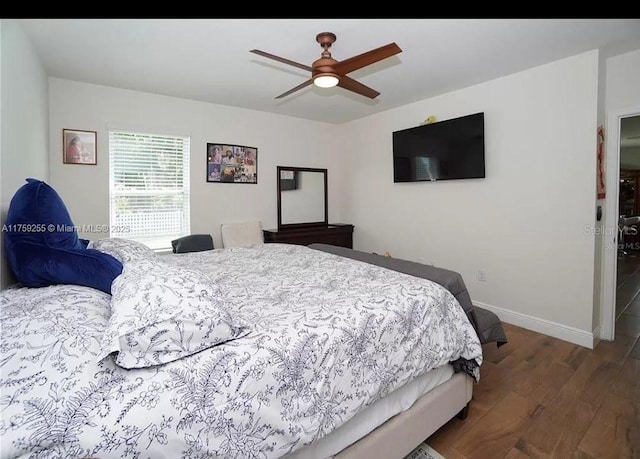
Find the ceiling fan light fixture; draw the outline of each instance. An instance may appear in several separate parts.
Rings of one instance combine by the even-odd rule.
[[[370,50],[342,61],[334,60],[329,49],[336,40],[336,35],[330,32],[322,32],[316,36],[316,40],[323,49],[320,58],[314,61],[311,66],[300,63],[256,49],[249,51],[270,59],[293,66],[311,73],[311,77],[295,87],[277,96],[276,99],[280,99],[313,84],[321,88],[328,88],[339,86],[344,89],[374,100],[381,93],[347,76],[352,72],[402,52],[399,46],[395,43],[390,43],[384,46]]]
[[[339,75],[332,73],[323,73],[316,75],[313,79],[315,85],[321,88],[329,88],[337,86],[339,82]]]

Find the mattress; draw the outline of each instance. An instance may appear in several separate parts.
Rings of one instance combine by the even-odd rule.
[[[392,417],[408,409],[421,397],[440,385],[451,379],[454,373],[453,367],[447,364],[430,371],[409,382],[366,408],[340,427],[314,443],[284,457],[283,459],[323,459],[333,456],[369,433]]]

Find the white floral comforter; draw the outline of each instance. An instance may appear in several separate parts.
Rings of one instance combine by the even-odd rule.
[[[300,246],[270,244],[262,246],[158,257],[162,261],[200,269],[219,283],[228,310],[253,324],[248,335],[167,364],[145,369],[123,370],[109,357],[98,364],[99,343],[110,316],[109,295],[83,286],[58,286],[36,289],[9,289],[0,293],[2,336],[0,348],[1,423],[0,428],[1,457],[64,458],[275,458],[298,449],[339,426],[365,406],[428,370],[461,358],[471,369],[481,363],[481,348],[476,334],[453,295],[433,282]]]

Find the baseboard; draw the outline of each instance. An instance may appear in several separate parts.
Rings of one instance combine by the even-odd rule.
[[[571,327],[535,317],[473,300],[473,304],[479,307],[493,312],[499,317],[501,321],[566,341],[591,349],[595,348],[595,343],[594,333],[581,330]]]

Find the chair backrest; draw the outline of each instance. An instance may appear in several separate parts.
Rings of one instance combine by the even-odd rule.
[[[221,230],[223,246],[226,248],[231,247],[244,247],[263,243],[263,236],[262,225],[260,221],[246,221],[248,222],[234,223],[225,223],[221,225]]]
[[[210,234],[195,234],[191,235],[188,235],[171,241],[173,250],[173,253],[184,253],[210,250],[214,249],[213,241]]]

